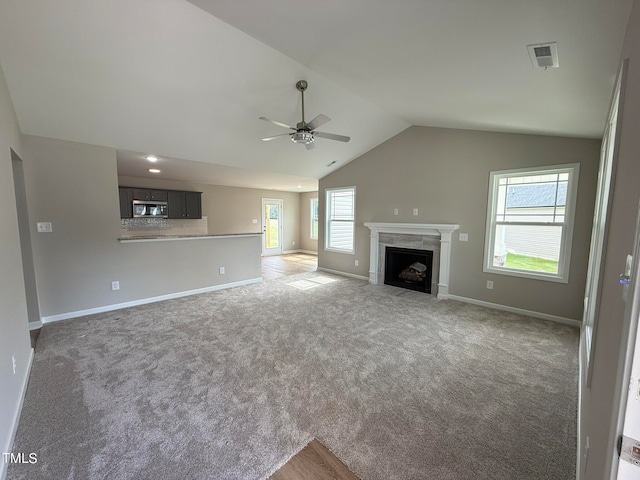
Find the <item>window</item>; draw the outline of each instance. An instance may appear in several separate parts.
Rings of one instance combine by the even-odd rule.
[[[354,247],[355,202],[355,187],[346,187],[348,188],[326,189],[326,229],[325,250],[328,250],[345,253],[354,253]]]
[[[566,283],[568,279],[571,242],[579,168],[578,164],[531,169],[491,172],[485,249],[484,270],[486,272],[541,279]]]
[[[318,211],[318,198],[310,198],[310,222],[311,226],[310,231],[310,239],[317,240],[318,236],[318,222],[319,218]]]

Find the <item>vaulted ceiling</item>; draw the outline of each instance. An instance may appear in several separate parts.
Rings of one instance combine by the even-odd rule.
[[[147,176],[143,154],[156,153],[170,170],[187,177],[192,168],[200,179],[207,164],[216,165],[212,182],[286,190],[313,189],[317,180],[410,126],[417,125],[599,138],[603,130],[632,0],[482,0],[359,0],[318,2],[307,0],[3,0],[0,4],[0,59],[22,132],[117,148],[119,169],[126,175]],[[305,97],[306,119],[323,112],[333,119],[320,130],[351,136],[349,144],[318,138],[314,151],[283,138],[264,143],[259,139],[287,131],[258,119],[262,115],[294,126],[300,119],[300,96],[294,85],[300,78],[310,82]],[[557,41],[560,69],[532,69],[526,45]]]

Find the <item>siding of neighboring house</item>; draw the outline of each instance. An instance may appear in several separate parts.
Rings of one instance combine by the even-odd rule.
[[[559,260],[559,248],[561,240],[562,229],[557,227],[524,226],[520,225],[506,228],[504,238],[507,252],[522,255],[545,258],[555,260]]]
[[[497,229],[495,251],[503,255],[508,252],[523,255],[555,260],[559,260],[559,255],[562,231],[559,226],[551,226],[547,227],[541,226],[509,225],[503,231],[500,225]],[[540,207],[538,208],[511,208],[506,210],[506,217],[509,221],[536,222],[548,222],[554,213],[554,207]],[[556,207],[556,215],[564,215],[565,207]]]

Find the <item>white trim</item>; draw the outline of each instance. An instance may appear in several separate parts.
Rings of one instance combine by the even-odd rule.
[[[370,279],[367,277],[355,274],[329,269],[322,267],[317,267],[317,271],[322,271],[338,275],[366,281]]]
[[[261,218],[262,233],[261,252],[262,256],[281,255],[285,253],[284,248],[284,200],[282,199],[267,197],[261,197],[261,212],[262,220]],[[268,248],[266,244],[267,240],[266,229],[266,225],[265,206],[268,204],[277,204],[278,208],[278,247]]]
[[[369,279],[370,283],[375,284],[381,283],[379,277],[379,233],[386,233],[420,235],[436,236],[440,238],[440,263],[437,298],[442,299],[450,298],[448,290],[449,286],[451,247],[452,232],[460,228],[460,224],[430,224],[408,223],[389,223],[365,222],[364,225],[370,229],[370,250]]]
[[[311,197],[310,200],[310,233],[309,231],[310,236],[309,239],[312,240],[318,240],[318,236],[313,237],[314,214],[314,210],[313,206],[314,200],[317,205],[318,213],[318,217],[316,220],[318,223],[318,228],[319,226],[319,198],[317,197]],[[318,229],[318,235],[319,233],[319,227]]]
[[[34,349],[31,347],[27,367],[25,370],[25,375],[22,381],[22,385],[20,394],[20,398],[12,421],[12,425],[9,433],[9,437],[3,448],[2,452],[11,452],[17,431],[27,389],[29,378],[34,356]],[[4,459],[0,459],[0,479],[5,480],[9,463],[5,463]]]
[[[325,189],[325,237],[324,250],[326,251],[338,253],[355,255],[356,216],[356,186],[336,187]],[[353,220],[340,220],[340,222],[350,222],[353,226],[353,235],[351,239],[351,249],[346,249],[336,248],[330,246],[330,236],[331,232],[330,225],[332,221],[331,218],[332,213],[329,200],[331,194],[340,191],[352,191],[353,205]]]
[[[581,324],[580,320],[576,320],[549,314],[498,304],[474,299],[451,294],[447,297],[450,299],[481,306],[523,315],[550,321],[574,327],[579,328]]]
[[[29,330],[36,330],[42,327],[43,324],[41,320],[40,320],[33,322],[29,322]]]
[[[579,176],[580,163],[567,164],[496,171],[490,171],[488,190],[487,211],[485,230],[485,241],[483,265],[483,273],[489,273],[562,283],[568,283],[569,277],[570,262]],[[493,265],[496,225],[506,223],[495,221],[497,208],[499,191],[498,187],[500,178],[506,178],[523,176],[561,173],[568,173],[568,182],[569,190],[567,190],[564,218],[564,223],[516,222],[506,222],[507,225],[544,225],[562,227],[560,250],[557,274],[524,270],[518,270],[506,267],[497,267]]]
[[[318,255],[317,251],[316,251],[298,249],[296,250],[291,250],[283,251],[282,254],[289,254],[302,253],[314,255]]]
[[[204,293],[262,282],[262,277],[245,280],[212,286],[197,289],[141,299],[137,300],[77,311],[48,316],[41,318],[43,324],[100,313],[152,303],[177,298]]]
[[[576,444],[577,453],[576,460],[576,480],[581,480],[582,474],[581,470],[582,458],[582,454],[583,446],[582,448],[581,427],[582,403],[583,379],[583,357],[585,353],[583,346],[583,342],[581,337],[579,344],[578,366],[579,370],[578,375],[577,417]]]
[[[155,237],[127,238],[120,238],[117,240],[121,243],[152,242],[165,241],[188,240],[219,239],[217,238],[235,238],[252,237],[261,236],[261,233],[251,233],[249,234],[241,234],[219,235],[191,236],[177,236]]]

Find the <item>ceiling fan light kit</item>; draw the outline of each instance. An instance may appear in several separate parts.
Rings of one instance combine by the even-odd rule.
[[[262,116],[258,118],[281,127],[290,129],[295,131],[292,133],[283,134],[262,138],[263,141],[269,141],[282,136],[289,135],[291,140],[295,143],[304,144],[307,150],[315,148],[314,142],[316,137],[324,138],[344,142],[348,142],[351,137],[323,132],[318,132],[315,129],[331,120],[327,115],[320,114],[309,122],[305,122],[304,111],[304,93],[308,86],[308,82],[301,80],[296,83],[296,88],[301,92],[302,102],[302,120],[296,124],[296,128],[281,122],[275,121]]]

